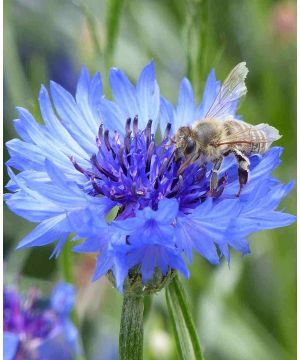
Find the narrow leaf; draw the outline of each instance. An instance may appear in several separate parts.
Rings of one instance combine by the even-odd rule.
[[[186,360],[204,360],[202,353],[200,344],[194,323],[186,299],[186,295],[177,274],[166,289],[166,297],[168,309],[170,316],[175,337],[178,352],[181,359]]]
[[[107,54],[106,53],[108,65],[111,66],[112,57],[114,52],[116,42],[119,28],[119,26],[121,15],[124,0],[107,0],[107,11],[106,28],[107,32],[106,45],[107,46],[106,50]]]

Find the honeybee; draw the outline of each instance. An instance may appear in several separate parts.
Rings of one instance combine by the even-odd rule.
[[[224,157],[232,154],[235,156],[238,166],[239,189],[237,196],[239,197],[243,187],[248,182],[249,167],[250,163],[248,157],[252,154],[264,154],[272,144],[272,142],[277,140],[281,137],[277,129],[267,124],[252,125],[237,119],[229,115],[230,110],[236,106],[238,99],[245,95],[247,91],[245,81],[248,71],[245,62],[241,62],[233,68],[222,85],[204,118],[197,121],[190,126],[183,126],[178,129],[171,141],[175,144],[175,159],[183,158],[184,160],[178,171],[179,175],[190,163],[197,162],[213,162],[213,167],[210,182],[210,191],[212,195],[217,188],[218,184],[218,172],[220,168]]]

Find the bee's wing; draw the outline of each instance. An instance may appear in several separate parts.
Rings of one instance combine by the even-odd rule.
[[[214,101],[205,116],[206,119],[213,118],[220,118],[227,117],[232,111],[232,107],[236,106],[236,100],[237,100],[246,94],[247,90],[245,83],[245,79],[248,73],[248,69],[245,62],[241,62],[233,68],[225,80],[220,89]]]
[[[254,142],[265,143],[271,144],[275,141],[282,137],[277,129],[267,124],[262,123],[258,125],[253,126],[249,126],[248,128],[234,132],[219,140],[217,146],[225,144],[238,144]],[[263,132],[265,136],[265,140],[257,139],[256,135],[257,129]]]
[[[263,123],[262,123],[255,126],[253,127],[257,130],[259,130],[263,131],[267,138],[267,140],[270,144],[271,143],[281,138],[281,136],[278,130],[275,128],[267,124]]]

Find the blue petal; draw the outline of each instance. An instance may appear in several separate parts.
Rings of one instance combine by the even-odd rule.
[[[217,81],[216,78],[214,70],[211,70],[208,77],[206,82],[202,99],[201,103],[197,109],[197,118],[200,119],[204,118],[209,109],[213,103],[214,100],[220,88],[220,81]]]
[[[102,85],[102,81],[100,73],[96,73],[92,79],[91,78],[89,93],[89,104],[93,113],[95,118],[99,115],[99,112],[98,112],[101,101],[102,90],[103,86]]]
[[[177,244],[185,253],[189,262],[192,260],[192,247],[213,264],[218,264],[219,258],[214,242],[222,245],[226,242],[226,238],[228,233],[228,228],[232,219],[235,219],[238,215],[240,211],[240,205],[238,199],[228,200],[223,200],[218,204],[213,204],[212,199],[208,199],[196,208],[188,215],[182,215],[177,218],[177,222],[175,234]]]
[[[171,125],[171,134],[172,134],[176,131],[175,122],[175,110],[173,106],[168,100],[161,96],[160,99],[160,110],[159,119],[161,134],[163,135],[167,125],[169,122]]]
[[[68,227],[68,223],[66,219],[66,214],[62,214],[55,217],[47,219],[42,222],[29,234],[20,242],[17,248],[18,249],[26,247],[38,246],[42,246],[54,242],[58,238],[61,233],[69,231]]]
[[[108,243],[107,238],[104,236],[103,238],[100,234],[99,236],[91,237],[87,239],[81,244],[74,246],[73,249],[74,252],[83,253],[94,253],[99,252],[104,245]]]
[[[157,126],[158,115],[159,111],[159,100],[160,102],[159,89],[155,77],[155,68],[154,61],[151,61],[142,71],[138,80],[136,88],[136,93],[138,101],[140,119],[139,117],[140,126],[141,128],[145,127],[149,119],[153,120],[152,127],[154,134]]]
[[[230,262],[230,252],[229,248],[227,244],[218,244],[220,250],[222,254],[225,258],[229,266]]]
[[[71,347],[67,344],[63,334],[61,330],[56,336],[52,337],[51,337],[40,343],[36,350],[37,352],[38,359],[49,360],[57,359],[68,360],[74,360],[74,354],[72,351]]]
[[[113,263],[113,257],[109,249],[105,249],[98,257],[97,259],[95,272],[92,279],[94,281],[106,274],[112,267]]]
[[[66,318],[62,321],[62,325],[65,339],[66,342],[72,350],[72,353],[77,355],[79,358],[82,353],[82,352],[79,339],[79,335],[78,330],[71,320],[67,318]]]
[[[90,79],[89,73],[86,67],[84,66],[81,71],[79,79],[77,84],[76,95],[76,102],[78,103],[84,100],[85,101],[87,100],[89,91]]]
[[[128,265],[125,257],[124,256],[122,257],[118,257],[115,259],[115,263],[113,267],[113,272],[116,282],[116,287],[122,294],[123,290],[123,285],[126,278],[129,270],[129,266]]]
[[[176,118],[174,126],[174,130],[177,130],[181,126],[190,124],[196,120],[195,115],[195,102],[194,95],[191,84],[187,78],[184,78],[181,83],[180,86],[176,111]]]
[[[92,109],[93,103],[90,102],[90,89],[91,83],[89,75],[87,69],[84,67],[82,71],[78,82],[76,94],[76,101],[80,114],[85,120],[87,125],[91,130],[93,134],[97,134],[98,129],[100,124],[99,119],[97,115],[97,109]],[[101,88],[98,94],[99,98],[101,98],[102,92],[102,83]]]
[[[121,109],[124,117],[120,120],[123,124],[128,117],[133,117],[139,113],[139,111],[136,96],[136,89],[128,79],[126,75],[120,70],[116,68],[112,68],[110,71],[110,77],[109,75],[110,83],[114,99]]]
[[[101,100],[100,109],[101,118],[105,128],[110,130],[112,131],[116,131],[123,136],[125,135],[125,122],[127,118],[123,113],[123,112],[118,105],[113,102],[106,99]]]
[[[153,219],[158,223],[162,224],[163,225],[170,225],[174,220],[178,212],[179,206],[177,199],[165,199],[167,198],[160,200],[158,205],[158,209],[157,211],[153,211],[150,207],[147,207],[141,211],[137,211],[136,214],[137,219],[142,219],[146,220],[149,219]]]
[[[39,95],[39,100],[40,110],[44,121],[48,130],[55,138],[59,145],[63,144],[65,146],[68,153],[72,153],[77,159],[82,158],[84,159],[88,157],[88,154],[84,151],[58,119],[53,109],[49,95],[45,87],[42,85]]]
[[[136,231],[137,229],[141,228],[142,225],[143,227],[143,219],[142,219],[134,217],[133,218],[129,218],[125,220],[117,220],[112,222],[112,225],[116,227],[119,231],[120,230],[127,235],[129,235]]]
[[[38,171],[43,171],[43,165],[45,157],[41,152],[38,147],[33,144],[24,142],[18,139],[12,139],[5,144],[8,150],[9,154],[11,158],[7,162],[6,164],[18,170],[23,170],[30,169]]]
[[[79,143],[82,148],[90,154],[93,154],[95,151],[95,133],[91,130],[90,125],[82,115],[79,110],[75,101],[71,94],[70,94],[63,88],[58,84],[51,82],[50,87],[51,93],[55,107],[60,118],[62,122],[74,139]]]
[[[61,209],[50,202],[39,194],[31,190],[26,186],[22,180],[19,180],[20,174],[16,177],[8,166],[8,173],[13,181],[18,187],[22,191],[19,191],[14,194],[10,194],[6,198],[6,202],[8,207],[18,215],[23,217],[30,221],[37,222],[45,220],[50,217],[59,215],[61,213]]]
[[[59,314],[64,316],[69,314],[74,307],[75,303],[75,299],[76,293],[75,287],[71,284],[62,282],[58,282],[55,286],[52,292],[51,297],[51,305],[54,310]]]
[[[58,240],[53,251],[52,252],[49,259],[52,259],[53,257],[58,258],[61,252],[63,247],[68,239],[68,233],[61,233],[58,238],[57,240]]]
[[[18,335],[5,331],[3,334],[3,359],[6,360],[11,360],[15,359],[15,356],[18,349],[19,341],[20,343],[19,337]]]

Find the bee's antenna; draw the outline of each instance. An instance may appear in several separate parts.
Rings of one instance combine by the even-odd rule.
[[[170,142],[162,146],[165,148],[170,147],[174,144],[176,144],[176,141],[172,138],[169,139]],[[166,138],[163,139],[166,140]],[[175,149],[174,150],[175,152]]]
[[[170,147],[175,143],[171,141],[168,143],[163,145],[164,148],[166,148]]]

